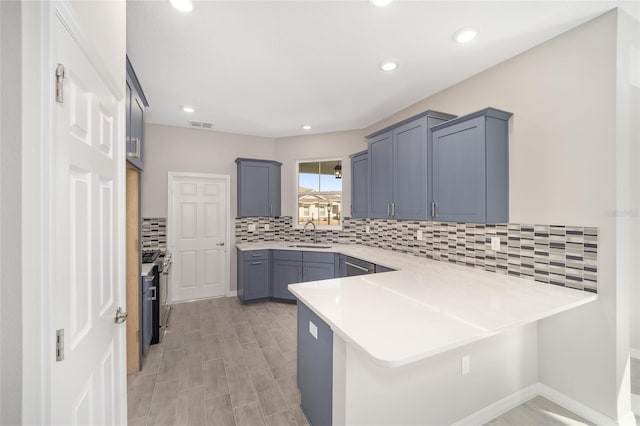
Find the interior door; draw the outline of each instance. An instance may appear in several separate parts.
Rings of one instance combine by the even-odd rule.
[[[224,178],[191,175],[174,176],[171,183],[172,192],[170,210],[172,212],[169,225],[172,236],[173,271],[170,287],[170,296],[173,302],[223,296],[227,286],[227,253],[228,243],[227,239],[228,209],[228,180]]]
[[[114,322],[116,311],[124,300],[123,260],[118,249],[118,235],[122,233],[120,209],[124,208],[118,195],[123,188],[124,158],[123,95],[112,91],[64,24],[57,17],[54,24],[55,46],[54,61],[64,67],[62,103],[55,101],[54,112],[55,132],[51,147],[54,160],[53,171],[54,215],[52,219],[52,260],[53,270],[51,294],[52,324],[52,342],[57,330],[64,334],[64,359],[52,362],[51,420],[55,425],[123,424],[126,420],[126,393],[124,325]]]

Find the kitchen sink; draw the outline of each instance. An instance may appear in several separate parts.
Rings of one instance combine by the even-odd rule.
[[[308,244],[296,244],[292,245],[288,245],[288,247],[301,248],[308,248],[327,249],[333,247],[331,246],[322,245]]]

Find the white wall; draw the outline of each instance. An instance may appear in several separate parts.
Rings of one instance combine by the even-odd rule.
[[[612,12],[580,26],[424,100],[369,128],[368,133],[427,109],[459,114],[464,114],[490,106],[514,112],[510,127],[510,222],[521,223],[597,226],[599,230],[599,301],[539,323],[539,379],[545,384],[613,418],[618,418],[617,392],[628,393],[628,389],[619,389],[623,377],[617,372],[616,353],[616,334],[619,288],[617,272],[616,155],[616,13]]]
[[[281,172],[282,204],[282,216],[293,216],[298,207],[296,197],[297,189],[296,160],[331,158],[342,158],[343,176],[342,182],[343,190],[343,203],[342,208],[343,216],[350,216],[350,187],[351,179],[349,155],[367,148],[364,138],[365,134],[363,130],[281,138],[275,139],[275,159],[283,163]]]

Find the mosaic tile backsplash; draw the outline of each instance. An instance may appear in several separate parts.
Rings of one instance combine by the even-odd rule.
[[[349,218],[343,218],[343,230],[317,230],[318,243],[361,244],[406,253],[425,258],[454,263],[461,265],[591,292],[597,292],[597,266],[598,228],[589,227],[522,224],[476,224]],[[280,241],[285,242],[311,242],[313,233],[294,228],[291,217],[254,217],[250,218],[236,218],[235,225],[236,242]],[[498,253],[491,250],[491,237],[500,237],[501,249]],[[248,224],[256,224],[256,231],[248,232]],[[416,237],[418,229],[422,231],[423,239],[418,241]],[[264,230],[266,224],[269,228],[268,232]],[[366,232],[367,225],[371,229]]]
[[[142,250],[161,250],[166,251],[167,243],[166,222],[166,218],[142,218]]]

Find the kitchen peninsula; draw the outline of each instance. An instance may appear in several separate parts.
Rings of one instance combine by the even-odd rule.
[[[536,321],[597,300],[597,294],[547,284],[360,245],[334,245],[324,249],[304,248],[300,250],[332,252],[359,258],[397,270],[392,272],[293,284],[288,289],[298,298],[298,382],[302,395],[302,407],[313,424],[451,424],[509,395],[537,382],[536,339],[526,338],[537,333]],[[292,250],[286,244],[256,243],[237,245],[240,250]]]

